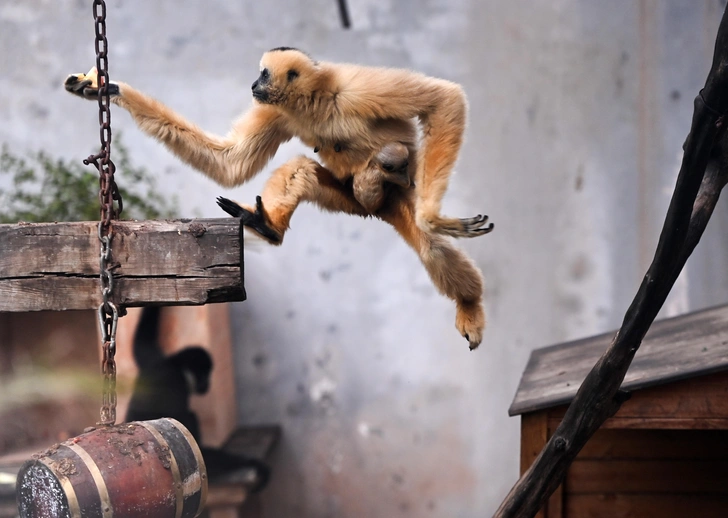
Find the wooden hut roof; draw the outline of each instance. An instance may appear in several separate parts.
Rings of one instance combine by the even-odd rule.
[[[626,375],[622,388],[631,391],[717,372],[728,370],[728,305],[717,307],[655,322],[647,334]],[[513,416],[567,403],[574,397],[583,380],[610,343],[616,332],[612,332],[588,338],[537,349],[532,352],[508,414]]]

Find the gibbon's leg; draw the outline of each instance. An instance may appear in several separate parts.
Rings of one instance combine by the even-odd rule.
[[[257,197],[255,208],[233,202],[224,198],[218,198],[218,203],[223,210],[236,217],[241,217],[244,225],[272,244],[281,244],[293,213],[301,201],[310,201],[325,210],[364,216],[369,214],[354,197],[351,191],[344,185],[328,170],[315,161],[304,156],[300,156],[289,161],[274,171],[265,185],[261,195]]]
[[[494,224],[487,225],[488,217],[484,215],[461,219],[441,216],[441,201],[446,191],[451,173],[458,156],[463,139],[467,107],[464,94],[459,86],[445,82],[437,90],[438,94],[434,103],[436,107],[429,113],[420,117],[423,127],[416,180],[417,201],[416,206],[416,222],[423,230],[455,237],[476,237],[491,232]]]
[[[122,82],[111,82],[108,86],[111,102],[127,110],[142,131],[161,142],[180,159],[201,172],[222,186],[229,187],[240,185],[257,174],[276,152],[280,144],[293,137],[283,126],[283,116],[272,107],[256,104],[235,123],[227,136],[221,137],[207,133],[158,101]],[[87,74],[76,74],[68,76],[64,84],[65,89],[75,95],[88,99],[98,99],[97,72],[93,67]]]
[[[390,197],[377,215],[392,226],[418,254],[432,281],[440,293],[455,301],[456,305],[456,328],[469,342],[470,349],[476,349],[481,342],[485,325],[485,317],[482,298],[483,294],[483,279],[481,273],[472,260],[443,236],[423,231],[416,223],[415,211],[411,197]]]

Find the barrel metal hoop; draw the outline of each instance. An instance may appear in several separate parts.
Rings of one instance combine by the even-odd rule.
[[[113,518],[113,510],[107,486],[102,474],[97,465],[90,455],[80,446],[78,444],[68,443],[64,445],[73,451],[83,460],[93,479],[98,489],[101,502],[102,518]]]
[[[202,511],[206,505],[208,490],[206,466],[200,449],[191,433],[178,421],[170,417],[167,421],[180,431],[184,435],[188,442],[197,461],[200,473],[201,480],[200,483],[200,501],[196,515],[197,517]]]
[[[160,445],[168,450],[170,455],[170,466],[173,478],[176,501],[175,518],[181,518],[184,507],[184,495],[183,486],[179,468],[174,453],[165,438],[160,434],[161,433],[148,423],[143,421],[135,421],[135,424],[141,425],[143,427],[155,438]]]

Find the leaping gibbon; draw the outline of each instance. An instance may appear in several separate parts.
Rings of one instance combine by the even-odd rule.
[[[316,61],[300,50],[281,46],[262,55],[259,78],[252,84],[253,104],[223,137],[207,133],[157,101],[122,82],[108,84],[111,101],[129,112],[142,131],[162,142],[175,155],[225,188],[240,185],[261,171],[283,143],[295,137],[316,152],[321,162],[300,155],[275,170],[253,207],[220,199],[221,206],[230,213],[241,217],[244,224],[272,244],[281,244],[292,214],[301,201],[309,201],[326,210],[379,218],[389,223],[418,254],[438,290],[456,302],[456,327],[473,349],[480,344],[485,324],[482,275],[474,263],[445,237],[477,237],[493,230],[485,215],[461,219],[440,215],[441,202],[462,143],[468,105],[462,88],[456,83],[401,69],[378,68]],[[87,74],[70,75],[65,82],[65,90],[90,100],[98,97],[97,75],[94,68]]]

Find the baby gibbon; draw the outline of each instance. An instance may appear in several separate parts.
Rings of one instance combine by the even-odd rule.
[[[142,131],[164,143],[178,157],[224,187],[240,185],[261,171],[281,144],[295,137],[318,153],[321,163],[300,155],[275,170],[253,208],[229,202],[223,208],[242,217],[245,224],[273,244],[280,244],[299,201],[310,201],[323,209],[379,218],[391,224],[420,257],[437,289],[456,302],[456,327],[474,349],[481,343],[485,320],[482,301],[483,285],[481,272],[466,255],[443,237],[476,237],[490,232],[493,227],[484,215],[461,219],[440,215],[441,202],[461,146],[466,119],[467,103],[460,85],[407,70],[370,67],[316,61],[300,50],[281,46],[262,55],[259,78],[252,84],[253,104],[224,137],[208,134],[159,102],[124,83],[110,83],[107,88],[113,102],[128,111]],[[67,77],[64,87],[71,93],[94,100],[98,97],[95,68],[88,74],[77,74]]]
[[[363,171],[353,176],[352,183],[353,194],[356,200],[371,214],[375,214],[384,200],[386,183],[390,183],[406,189],[410,187],[411,181],[408,170],[409,162],[409,149],[400,142],[386,144]]]

